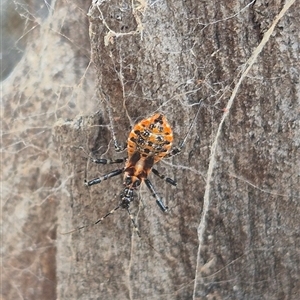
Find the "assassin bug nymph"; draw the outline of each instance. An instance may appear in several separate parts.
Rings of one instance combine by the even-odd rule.
[[[142,182],[144,182],[155,199],[157,204],[164,213],[169,209],[163,202],[155,190],[148,176],[151,171],[157,176],[173,186],[177,185],[176,181],[159,173],[153,166],[156,163],[166,157],[171,157],[180,153],[186,141],[188,135],[195,121],[200,110],[200,106],[198,111],[183,141],[176,147],[171,149],[173,141],[173,132],[165,116],[161,113],[157,113],[150,117],[142,120],[135,125],[129,135],[127,142],[127,158],[113,160],[107,159],[92,159],[93,162],[99,164],[106,164],[125,163],[125,166],[110,172],[104,175],[85,182],[85,186],[91,186],[118,175],[124,173],[124,188],[120,195],[121,200],[118,206],[92,224],[82,226],[67,233],[71,233],[89,226],[97,224],[120,208],[125,209],[129,215],[136,232],[140,236],[138,228],[129,209],[130,205],[134,198],[134,190],[138,189]],[[116,149],[119,149],[118,145],[113,134]]]

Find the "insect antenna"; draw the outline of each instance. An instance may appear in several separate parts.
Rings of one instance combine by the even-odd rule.
[[[113,209],[105,215],[96,221],[92,223],[86,225],[80,226],[72,230],[67,232],[61,233],[63,235],[67,235],[81,230],[88,227],[94,226],[100,223],[107,217],[112,214],[116,211],[122,206],[120,205]],[[126,212],[127,211],[133,225],[136,232],[139,237],[141,237],[140,232],[134,220],[134,218],[132,214],[129,209],[130,208],[126,208]]]
[[[92,223],[86,225],[80,226],[70,231],[64,233],[60,233],[63,235],[67,235],[81,230],[85,228],[93,226],[98,224],[102,221],[107,217],[112,214],[122,206],[120,205],[116,207],[109,212],[105,215],[96,221]],[[130,213],[129,212],[130,218],[132,218]]]

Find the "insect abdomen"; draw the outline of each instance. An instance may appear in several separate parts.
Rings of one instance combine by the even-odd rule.
[[[157,113],[151,117],[143,120],[136,124],[132,130],[129,135],[128,142],[128,155],[129,159],[134,153],[139,152],[141,157],[144,158],[151,156],[154,158],[154,163],[155,163],[162,159],[170,150],[172,145],[173,139],[173,135],[172,130],[165,116],[160,113]]]

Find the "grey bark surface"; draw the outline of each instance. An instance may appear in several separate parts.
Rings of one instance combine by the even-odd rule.
[[[57,217],[57,209],[65,190],[64,183],[67,179],[61,177],[61,162],[52,140],[52,127],[59,117],[66,119],[77,115],[85,109],[92,109],[92,105],[81,100],[87,98],[92,98],[95,93],[95,74],[89,66],[90,58],[87,11],[90,4],[85,1],[60,2],[52,3],[28,1],[27,5],[11,0],[6,6],[3,2],[3,14],[11,24],[3,37],[3,46],[7,38],[17,37],[12,51],[3,52],[2,74],[8,76],[1,84],[2,91],[1,114],[1,203],[2,215],[1,232],[2,236],[1,243],[2,262],[1,267],[1,299],[57,299],[57,266],[56,262],[57,250],[57,227],[60,221]],[[8,56],[16,51],[21,55],[21,59]],[[16,13],[24,24],[16,26]]]
[[[298,299],[300,292],[300,197],[299,193],[300,159],[299,15],[300,9],[299,0],[286,10],[282,2],[204,1],[113,1],[94,1],[90,6],[84,1],[56,3],[46,22],[41,25],[31,46],[27,47],[22,60],[4,84],[5,111],[2,116],[6,132],[3,162],[5,195],[3,203],[4,261],[2,294],[5,299],[103,299]],[[91,187],[84,187],[84,180],[95,178],[124,165],[100,165],[92,163],[90,157],[121,158],[126,156],[126,151],[116,154],[112,138],[114,134],[121,145],[125,145],[132,124],[160,110],[166,115],[174,131],[175,146],[183,140],[198,110],[201,101],[201,110],[187,137],[186,143],[180,155],[159,162],[156,167],[162,173],[178,181],[176,189],[150,173],[149,178],[169,208],[168,214],[162,213],[144,185],[139,190],[130,208],[141,233],[140,239],[135,232],[127,212],[120,209],[97,225],[66,235],[61,234],[80,226],[92,223],[118,205],[123,186],[123,176],[115,177]],[[38,50],[41,54],[34,65],[30,59]]]

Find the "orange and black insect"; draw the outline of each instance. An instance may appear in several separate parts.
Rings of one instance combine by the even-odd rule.
[[[151,183],[148,178],[148,176],[153,167],[153,165],[162,159],[170,152],[173,140],[173,134],[170,126],[165,116],[159,113],[157,113],[151,117],[142,121],[135,125],[129,136],[127,144],[128,158],[125,165],[124,172],[124,181],[125,189],[129,190],[137,188],[144,181],[152,193],[161,209],[164,211],[168,210],[157,195]],[[175,181],[168,179],[171,184],[176,185]],[[154,173],[159,176],[160,175],[155,169]]]
[[[152,166],[166,156],[172,154],[173,155],[179,152],[177,148],[174,149],[174,153],[170,151],[172,146],[173,138],[173,132],[165,116],[159,112],[148,118],[143,120],[136,124],[130,133],[127,142],[127,151],[128,157],[124,159],[111,160],[105,159],[93,159],[93,162],[101,164],[106,164],[121,163],[125,161],[125,166],[95,179],[85,182],[86,186],[90,186],[99,183],[110,178],[124,173],[124,189],[120,196],[121,200],[120,204],[106,215],[95,222],[96,225],[109,215],[115,212],[120,207],[127,210],[135,228],[137,231],[137,227],[129,210],[129,207],[134,198],[134,191],[144,182],[150,191],[156,202],[163,212],[167,212],[167,208],[156,192],[152,184],[148,178],[148,176],[151,171],[156,175],[162,179],[164,179],[169,183],[176,186],[176,182],[172,179],[161,174]],[[85,226],[78,228],[80,229],[86,227]]]
[[[125,163],[125,166],[110,172],[100,177],[85,182],[85,186],[91,186],[118,175],[124,173],[124,188],[120,195],[120,202],[118,206],[92,224],[97,224],[120,208],[127,210],[136,231],[139,235],[138,229],[130,212],[130,204],[134,199],[134,191],[144,182],[150,191],[152,196],[156,199],[156,202],[162,211],[166,212],[168,208],[158,195],[148,177],[151,171],[157,176],[173,186],[176,186],[176,181],[159,173],[153,166],[153,165],[161,160],[165,157],[170,157],[179,153],[184,145],[186,139],[193,124],[192,124],[185,138],[179,146],[172,149],[173,137],[173,132],[165,116],[161,113],[157,113],[152,116],[137,123],[133,128],[129,135],[127,142],[127,158],[113,160],[107,159],[92,159],[93,162],[99,164],[106,164]],[[90,226],[91,225],[85,225],[69,232],[68,233]],[[113,135],[116,149],[118,149],[117,144],[114,134]],[[199,109],[193,122],[195,121],[200,109]]]

